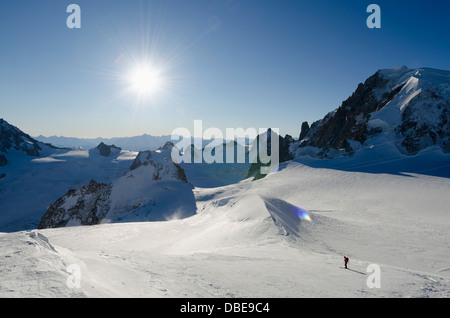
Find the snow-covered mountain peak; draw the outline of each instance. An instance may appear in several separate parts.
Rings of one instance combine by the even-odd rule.
[[[343,153],[352,153],[367,145],[368,140],[382,136],[388,142],[395,145],[400,153],[409,154],[415,154],[427,147],[437,145],[445,152],[450,152],[450,72],[428,68],[410,69],[404,66],[391,69],[381,69],[367,79],[364,83],[360,83],[355,91],[338,109],[326,115],[323,119],[313,123],[301,142],[300,147],[294,149],[297,155],[306,154],[317,154],[321,156],[332,156]]]
[[[98,146],[89,150],[89,154],[92,155],[99,155],[105,157],[114,156],[118,155],[121,151],[122,150],[121,148],[114,145],[106,145],[105,143],[101,142]]]
[[[398,79],[408,73],[412,71],[412,69],[410,69],[406,66],[400,66],[390,69],[381,69],[377,72],[384,77],[392,79]]]
[[[158,150],[159,152],[164,151],[170,151],[168,152],[172,151],[173,147],[174,147],[176,146],[172,143],[174,142],[169,141],[168,142],[167,141],[163,147],[159,147]]]
[[[183,218],[194,214],[196,210],[192,192],[192,185],[189,184],[183,169],[171,159],[170,145],[163,150],[149,151],[142,151],[138,153],[129,170],[122,176],[107,184],[99,183],[93,180],[88,185],[78,189],[69,190],[65,195],[54,202],[40,221],[39,228],[46,228],[61,227],[73,225],[91,225],[106,222],[141,221],[155,221],[176,218]]]
[[[450,71],[441,70],[429,68],[408,69],[407,67],[399,67],[392,69],[386,69],[380,70],[376,73],[382,78],[388,80],[388,84],[386,87],[385,93],[392,89],[402,87],[401,92],[405,95],[407,95],[410,100],[419,94],[424,91],[431,90],[447,101],[450,99]]]

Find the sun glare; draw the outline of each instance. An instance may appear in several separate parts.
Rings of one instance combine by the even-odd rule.
[[[162,85],[162,80],[160,75],[157,69],[146,63],[141,63],[143,64],[136,65],[129,75],[128,80],[131,90],[135,93],[142,99],[151,98],[161,89]]]

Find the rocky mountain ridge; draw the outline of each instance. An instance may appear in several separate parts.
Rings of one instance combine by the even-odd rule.
[[[380,70],[368,78],[364,83],[360,83],[354,93],[337,109],[329,113],[322,119],[311,124],[303,123],[300,138],[299,148],[313,147],[317,149],[316,155],[320,157],[330,157],[336,150],[350,154],[355,151],[369,139],[381,134],[389,134],[389,140],[395,143],[400,152],[407,155],[413,155],[430,146],[437,145],[445,152],[450,152],[450,72],[425,68],[411,70],[404,66],[392,69]]]
[[[41,142],[33,138],[18,128],[12,125],[3,119],[0,118],[0,167],[8,165],[8,152],[14,150],[26,154],[27,156],[36,157],[40,156],[45,149],[63,149],[54,146],[50,144]]]

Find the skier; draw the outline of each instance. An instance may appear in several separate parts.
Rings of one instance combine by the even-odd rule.
[[[349,258],[345,256],[344,257],[345,269],[347,269],[347,264],[349,260]]]

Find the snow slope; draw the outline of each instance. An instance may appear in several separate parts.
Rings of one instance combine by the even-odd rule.
[[[448,235],[450,217],[448,213],[450,184],[450,179],[423,175],[379,174],[309,167],[298,162],[289,162],[277,173],[255,182],[244,181],[237,184],[216,188],[197,188],[195,192],[198,214],[185,219],[162,222],[108,224],[86,227],[75,227],[0,234],[0,297],[24,296],[29,297],[216,297],[450,297],[450,239]],[[81,277],[81,289],[68,288],[66,282],[69,275],[64,269],[71,264],[79,265]],[[368,288],[367,283],[370,273],[366,271],[369,264],[379,264],[381,271],[381,288]],[[297,207],[308,210],[312,221],[296,218]],[[349,270],[343,270],[343,254],[350,257]]]
[[[76,189],[90,183],[92,179],[98,182],[108,183],[124,174],[130,167],[137,153],[128,151],[122,151],[108,157],[102,156],[91,151],[77,150],[49,149],[38,157],[31,157],[19,151],[11,149],[8,153],[9,164],[0,168],[0,173],[6,173],[5,177],[0,179],[0,232],[21,230],[37,228],[40,219],[45,213],[48,207],[57,199],[65,194],[70,189]]]

